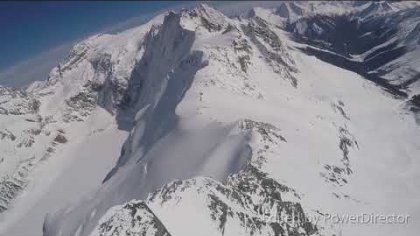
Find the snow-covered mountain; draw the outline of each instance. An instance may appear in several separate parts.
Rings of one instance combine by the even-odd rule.
[[[420,141],[420,88],[418,79],[420,6],[414,2],[284,2],[274,9],[255,8],[236,17],[229,17],[206,5],[178,12],[170,12],[157,16],[147,24],[116,34],[96,35],[74,46],[66,59],[51,71],[48,81],[34,83],[25,91],[2,87],[0,91],[0,174],[2,178],[0,190],[0,234],[11,235],[173,235],[397,235],[414,235],[419,232],[420,202]],[[409,224],[339,224],[327,219],[332,215],[358,215],[371,213],[409,215]]]
[[[420,93],[419,84],[419,42],[420,6],[412,2],[370,2],[362,3],[354,10],[344,14],[319,14],[314,16],[302,17],[294,22],[287,25],[287,30],[294,33],[296,37],[316,48],[307,48],[310,52],[322,59],[339,66],[356,72],[377,83],[399,96],[410,97]]]

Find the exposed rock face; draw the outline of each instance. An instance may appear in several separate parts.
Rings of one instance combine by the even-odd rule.
[[[407,26],[417,21],[415,9],[397,9],[400,3],[372,4],[344,2],[284,2],[274,9],[255,8],[243,17],[229,18],[220,12],[205,5],[192,9],[165,13],[145,25],[113,35],[96,35],[76,45],[65,60],[52,70],[48,81],[35,83],[25,91],[0,87],[0,212],[14,210],[10,206],[31,182],[38,167],[74,155],[79,143],[87,143],[88,137],[95,137],[101,140],[110,128],[129,131],[118,160],[106,175],[100,177],[100,186],[84,199],[70,199],[75,205],[48,213],[43,228],[44,236],[69,235],[113,236],[128,235],[235,235],[395,235],[403,228],[387,226],[381,229],[355,226],[350,229],[327,221],[313,222],[314,218],[334,214],[358,214],[362,211],[405,211],[414,215],[420,213],[416,200],[420,193],[417,189],[419,137],[418,124],[412,118],[413,113],[419,115],[419,99],[415,87],[417,76],[397,82],[386,76],[396,72],[401,64],[413,69],[408,75],[415,75],[413,62],[394,62],[409,55],[408,44],[416,52],[418,26]],[[411,236],[418,229],[410,225],[402,230]],[[87,167],[93,164],[80,159],[80,166]],[[115,145],[113,139],[100,145]],[[404,31],[407,41],[398,35]],[[359,74],[344,70],[338,67],[347,68]]]
[[[329,208],[319,202],[315,207],[308,196],[316,196],[316,200],[360,202],[349,190],[357,180],[361,156],[373,150],[359,144],[367,135],[357,128],[366,125],[355,107],[353,90],[365,95],[365,89],[371,91],[370,85],[344,79],[330,66],[321,73],[321,68],[328,66],[316,60],[313,67],[300,61],[310,60],[299,51],[303,41],[291,43],[285,30],[303,37],[316,37],[325,41],[316,42],[311,46],[334,49],[345,57],[364,50],[368,42],[358,48],[343,44],[346,40],[345,34],[335,41],[336,45],[329,45],[328,38],[340,25],[353,24],[346,19],[355,12],[346,11],[342,14],[317,15],[315,10],[305,18],[305,12],[310,10],[296,3],[285,5],[264,15],[264,11],[255,10],[244,19],[231,19],[206,6],[167,14],[162,24],[151,27],[142,43],[143,54],[134,65],[122,93],[107,89],[117,87],[113,82],[114,67],[110,56],[103,55],[90,61],[97,72],[88,87],[94,96],[91,104],[99,104],[109,110],[105,104],[116,104],[117,119],[121,128],[130,130],[130,134],[122,149],[121,155],[116,165],[105,178],[102,187],[92,198],[71,209],[61,211],[47,218],[44,235],[55,235],[59,232],[99,235],[130,234],[211,235],[336,235],[342,233],[338,227],[310,222],[310,215],[324,216]],[[79,101],[89,108],[89,97],[82,96]],[[391,92],[398,90],[384,82],[382,85]],[[269,119],[259,114],[267,111]],[[354,68],[363,69],[357,61]],[[266,102],[273,105],[258,107]],[[380,40],[387,40],[389,36],[383,36]]]
[[[38,110],[40,105],[38,100],[33,96],[21,90],[10,88],[0,86],[0,115],[21,115],[31,113],[36,113]]]
[[[105,215],[106,221],[102,222],[96,232],[92,233],[102,236],[144,235],[165,236],[169,236],[171,235],[160,221],[143,201],[134,201],[128,203],[121,207],[114,207],[112,213],[114,214],[106,217]]]
[[[363,3],[352,11],[346,14],[331,15],[325,14],[303,17],[290,24],[285,28],[302,41],[315,47],[310,49],[310,53],[328,62],[353,71],[362,75],[395,94],[404,97],[419,91],[419,78],[420,73],[417,69],[416,59],[419,55],[418,32],[420,6],[415,6],[398,10],[398,6],[385,2]],[[340,57],[332,55],[337,53]]]
[[[294,62],[282,44],[280,39],[278,35],[269,28],[268,23],[256,15],[253,20],[251,20],[249,24],[243,27],[244,32],[258,48],[262,55],[264,55],[267,61],[272,67],[274,72],[279,74],[281,78],[289,79],[291,83],[295,88],[297,85],[297,80],[292,73],[297,71],[294,66]],[[268,47],[264,45],[269,45]]]
[[[146,25],[119,35],[97,35],[75,45],[64,60],[51,70],[47,80],[35,82],[25,90],[4,87],[0,86],[0,212],[6,211],[23,190],[36,178],[33,174],[39,167],[49,162],[50,158],[62,154],[64,149],[91,136],[91,128],[98,132],[105,130],[100,124],[87,123],[96,117],[99,109],[104,108],[112,115],[117,112],[118,108],[128,84],[129,75],[136,61],[136,57],[141,53],[142,40],[151,25]],[[102,116],[103,121],[107,117]]]
[[[148,222],[142,227],[148,227],[154,229],[165,229],[166,223],[168,229],[172,229],[175,235],[195,232],[200,233],[187,223],[195,220],[196,215],[183,214],[183,223],[175,223],[173,219],[166,218],[167,211],[183,212],[183,208],[186,208],[185,203],[196,209],[205,209],[204,215],[213,229],[214,235],[235,235],[243,230],[247,231],[249,235],[317,235],[317,228],[307,219],[303,210],[299,203],[282,200],[282,193],[291,193],[298,197],[294,190],[278,183],[253,166],[250,165],[241,172],[230,177],[225,185],[209,178],[197,178],[172,182],[151,194],[145,202],[132,201],[122,206],[116,206],[108,211],[94,232],[101,232],[97,235],[114,235],[116,231],[128,234],[134,230],[138,233],[146,231],[144,229],[138,230],[138,224],[144,221],[144,216],[140,218],[136,215],[150,213],[150,208],[162,215],[161,219],[156,219],[156,215],[151,216],[153,222]],[[121,217],[121,212],[132,211],[131,216]],[[193,229],[183,231],[179,229],[183,227]],[[199,200],[188,201],[191,197]],[[160,231],[153,235],[162,235]]]

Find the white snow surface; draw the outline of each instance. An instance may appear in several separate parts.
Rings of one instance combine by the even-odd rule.
[[[41,166],[32,173],[32,181],[20,196],[16,200],[14,206],[3,215],[3,220],[0,227],[0,235],[18,236],[27,235],[42,235],[42,227],[44,219],[47,214],[76,203],[80,197],[93,191],[101,184],[104,177],[109,170],[115,163],[124,139],[126,138],[126,133],[117,129],[109,114],[102,110],[97,112],[103,113],[96,116],[92,123],[103,122],[107,120],[108,124],[102,125],[98,127],[87,136],[82,138],[77,136],[71,137],[77,141],[62,149],[59,153],[52,156],[54,159]],[[91,123],[86,129],[94,127]],[[94,132],[99,129],[103,129],[101,132]]]
[[[75,46],[71,58],[52,71],[48,82],[34,84],[26,91],[41,103],[35,112],[26,112],[32,98],[15,100],[24,115],[0,116],[2,128],[18,134],[38,124],[24,120],[30,117],[56,120],[43,127],[32,148],[19,151],[11,140],[0,143],[1,151],[15,154],[0,166],[1,176],[12,175],[20,160],[27,158],[27,152],[35,154],[36,168],[30,170],[28,184],[2,216],[0,235],[42,235],[48,236],[87,235],[103,235],[100,230],[101,224],[117,218],[126,227],[129,214],[120,206],[141,200],[151,209],[139,213],[145,222],[160,221],[172,235],[250,235],[240,220],[230,221],[226,231],[221,231],[209,216],[207,192],[217,192],[215,186],[226,184],[227,179],[251,163],[274,180],[295,190],[300,196],[299,202],[307,214],[393,214],[410,215],[409,224],[347,224],[339,225],[318,221],[316,235],[416,235],[420,229],[420,129],[412,113],[404,108],[404,102],[390,95],[381,88],[358,75],[304,54],[295,48],[302,46],[292,41],[287,33],[276,27],[280,20],[264,9],[254,9],[254,13],[267,22],[263,27],[253,18],[230,19],[205,4],[193,10],[161,15],[145,25],[114,35],[95,36]],[[192,188],[165,203],[150,198],[175,179],[192,183]],[[269,124],[285,140],[276,142],[260,142],[261,129],[243,129],[241,125],[244,120]],[[117,103],[125,100],[119,92],[99,93],[97,101],[90,102],[90,94],[98,95],[87,83],[121,88],[129,98],[126,111],[119,111]],[[69,141],[57,145],[56,150],[45,162],[38,161],[55,136],[63,132]],[[133,126],[128,134],[117,127],[117,116],[132,120]],[[237,211],[246,211],[228,199],[222,199]],[[331,4],[329,10],[338,14],[336,4]],[[334,167],[341,169],[333,181]],[[73,98],[81,93],[82,102]],[[259,235],[270,235],[272,231],[265,231]],[[149,232],[157,232],[151,227],[146,227]],[[50,136],[43,134],[47,131],[53,132]],[[143,226],[131,230],[144,230]]]
[[[288,143],[277,146],[266,155],[267,162],[262,164],[262,170],[280,182],[291,186],[304,195],[301,202],[308,212],[317,210],[328,213],[349,214],[372,212],[410,214],[413,220],[418,216],[419,204],[418,178],[419,128],[412,116],[402,109],[402,101],[396,100],[378,87],[355,74],[325,63],[293,49],[294,45],[281,30],[273,29],[293,59],[298,72],[291,72],[298,79],[296,88],[274,71],[262,53],[241,29],[241,24],[247,24],[246,20],[238,21],[228,19],[211,21],[212,17],[205,18],[216,27],[207,28],[200,20],[197,24],[196,17],[211,12],[204,9],[178,14],[170,13],[160,30],[146,47],[146,52],[138,72],[145,83],[136,106],[141,111],[124,149],[126,153],[120,158],[124,159],[101,189],[88,201],[75,208],[51,217],[47,222],[51,235],[77,232],[82,235],[91,231],[107,208],[134,199],[145,199],[149,193],[172,179],[184,179],[204,175],[223,182],[227,176],[236,172],[238,167],[229,165],[237,162],[238,154],[255,162],[256,155],[247,158],[247,152],[240,154],[249,144],[252,150],[258,147],[233,128],[226,128],[245,118],[271,124],[279,128]],[[162,222],[179,234],[203,233],[202,229],[210,235],[215,235],[217,230],[208,228],[207,217],[202,218],[192,212],[204,212],[194,203],[195,199],[188,198],[189,207],[182,205],[177,209],[182,212],[184,222],[198,227],[187,226],[178,221],[171,223],[171,219],[182,213],[161,216]],[[417,223],[406,225],[378,225],[364,226],[356,225],[332,226],[332,232],[340,232],[346,235],[379,233],[392,235],[403,230],[408,233],[418,232]],[[326,171],[325,165],[342,166],[343,152],[340,148],[340,140],[344,136],[354,144],[348,147],[348,155],[351,174],[344,176],[347,183],[341,186],[328,181],[321,175]],[[248,69],[242,70],[237,58],[237,54],[231,45],[238,38],[246,39],[250,48]],[[233,30],[223,33],[227,25],[232,25]],[[190,35],[193,29],[195,33],[194,44]],[[171,99],[177,99],[176,110]],[[194,79],[189,87],[191,72]],[[203,52],[203,59],[198,55],[197,51]],[[331,230],[324,225],[327,234]],[[165,54],[156,59],[160,52]],[[162,52],[162,45],[168,46]],[[267,42],[261,42],[268,48]],[[200,61],[205,63],[203,68]]]
[[[94,84],[98,86],[104,86],[112,80],[114,88],[127,86],[127,82],[136,60],[142,53],[141,47],[143,38],[153,24],[159,24],[163,18],[158,16],[146,24],[115,35],[105,34],[93,36],[75,45],[66,60],[51,71],[48,81],[36,81],[25,91],[1,88],[0,142],[1,156],[0,176],[2,180],[2,191],[1,205],[6,209],[1,216],[0,235],[42,235],[42,227],[45,216],[78,201],[84,195],[99,187],[106,174],[115,165],[127,132],[118,129],[114,114],[117,98],[114,94],[97,95],[90,86]],[[98,69],[93,65],[98,61]],[[65,137],[59,141],[58,136]]]

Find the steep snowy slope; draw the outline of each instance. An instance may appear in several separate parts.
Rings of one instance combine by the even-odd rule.
[[[162,22],[162,17],[157,17],[147,24],[115,35],[102,34],[92,37],[74,46],[65,61],[52,70],[47,81],[34,83],[25,91],[0,87],[0,148],[1,152],[0,177],[0,212],[2,212],[0,234],[15,235],[41,235],[43,219],[46,213],[62,208],[82,195],[87,193],[98,187],[109,169],[113,166],[121,149],[121,144],[128,134],[120,129],[114,116],[128,82],[132,68],[143,52],[141,47],[144,36],[153,24]],[[27,227],[21,228],[22,222]]]
[[[236,18],[229,18],[205,4],[193,9],[161,14],[146,24],[114,35],[108,34],[96,35],[74,46],[66,59],[51,71],[48,81],[34,83],[25,92],[0,86],[0,235],[90,236],[103,235],[338,235],[416,235],[420,230],[420,142],[420,97],[418,88],[418,4],[414,2],[284,2],[274,9],[256,8]],[[347,217],[373,214],[410,216],[406,224],[345,223],[332,222],[331,216]]]
[[[397,234],[412,235],[418,232],[420,205],[419,198],[419,128],[411,112],[405,109],[405,101],[397,99],[381,87],[353,72],[345,70],[306,54],[299,49],[307,45],[290,40],[289,34],[277,27],[277,23],[266,20],[255,11],[246,18],[230,19],[212,8],[201,6],[195,9],[167,13],[163,24],[152,28],[145,38],[142,57],[134,66],[117,113],[117,120],[130,131],[116,166],[109,172],[100,189],[74,206],[49,215],[44,226],[44,235],[284,235],[393,235]],[[329,214],[359,215],[364,213],[411,215],[410,224],[336,224],[324,218]],[[312,220],[323,216],[324,220]],[[296,220],[286,220],[297,216]]]

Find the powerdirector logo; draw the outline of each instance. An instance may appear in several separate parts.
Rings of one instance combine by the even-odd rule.
[[[382,224],[410,224],[411,216],[407,214],[399,214],[391,213],[393,214],[370,213],[348,214],[321,214],[313,215],[305,214],[301,213],[291,212],[291,214],[282,214],[274,218],[269,216],[270,220],[287,222],[293,224],[311,223],[315,225],[319,223],[330,224],[364,224],[362,225],[375,224],[379,225]]]
[[[326,214],[322,216],[317,216],[326,223],[339,224],[408,224],[410,219],[410,215],[400,214],[389,214],[367,213],[363,213],[359,214]]]

